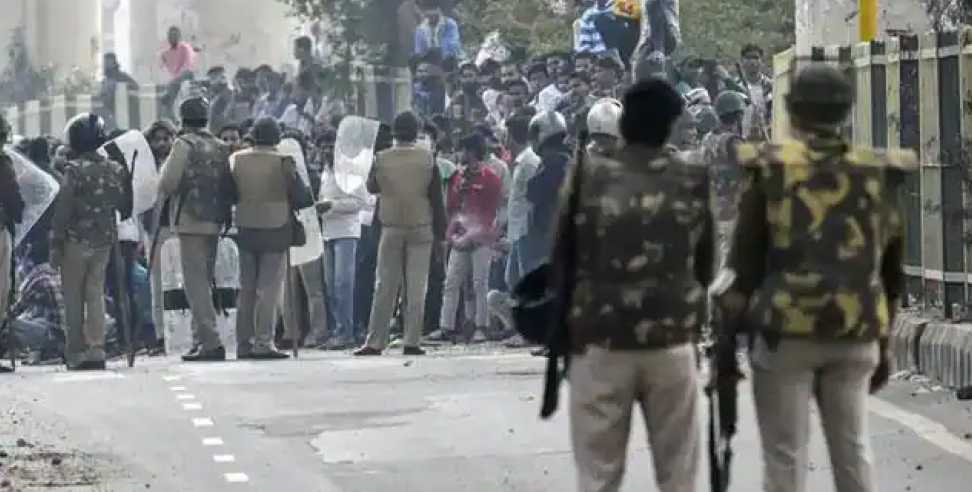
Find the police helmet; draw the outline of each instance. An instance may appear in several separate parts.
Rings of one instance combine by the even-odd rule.
[[[715,111],[720,118],[723,118],[730,114],[745,111],[747,104],[746,96],[736,91],[724,91],[716,98],[715,105]]]
[[[67,142],[71,150],[78,154],[82,153],[91,152],[101,147],[107,140],[104,120],[98,115],[91,113],[81,113],[72,118],[66,125],[64,132],[64,141]]]
[[[250,135],[251,135],[255,144],[263,146],[275,146],[279,144],[282,138],[282,132],[279,124],[273,118],[267,117],[261,117],[254,122]]]
[[[837,69],[822,63],[818,63],[805,68],[799,73],[794,81],[786,98],[787,107],[789,111],[798,121],[803,123],[832,125],[841,123],[847,116],[854,101],[854,89],[847,77]]]
[[[619,123],[622,111],[622,104],[615,99],[609,98],[604,98],[595,102],[588,112],[587,119],[587,126],[589,134],[593,135],[597,134],[613,136],[620,139],[620,134]]]
[[[567,132],[567,128],[566,121],[560,113],[553,111],[543,111],[534,116],[531,120],[529,126],[529,135],[532,148],[537,152],[546,143],[551,139],[555,137],[564,137]]]
[[[184,126],[188,123],[192,126],[204,126],[208,120],[209,116],[209,110],[210,106],[208,100],[200,96],[188,98],[181,103],[179,110],[181,120]]]

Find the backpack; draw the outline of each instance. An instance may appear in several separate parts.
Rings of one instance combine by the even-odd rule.
[[[180,193],[183,198],[180,207],[185,207],[195,217],[204,221],[226,225],[230,223],[232,207],[236,200],[237,193],[236,185],[231,172],[229,158],[231,149],[206,131],[179,137],[190,146],[189,160],[183,175]],[[180,221],[177,215],[176,224]]]

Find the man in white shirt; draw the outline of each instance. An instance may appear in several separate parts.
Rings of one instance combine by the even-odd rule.
[[[550,111],[554,111],[563,94],[557,87],[555,81],[551,79],[546,63],[536,63],[528,70],[528,79],[535,96],[531,105],[536,108],[538,112]]]
[[[521,240],[527,233],[532,205],[527,199],[527,187],[530,180],[536,173],[540,164],[540,159],[528,143],[528,128],[532,114],[528,112],[511,117],[506,121],[507,133],[507,147],[516,156],[507,210],[507,225],[505,243],[510,247],[505,277],[508,289],[513,289],[524,273],[520,259]],[[491,315],[498,317],[507,329],[512,329],[512,299],[508,293],[495,290],[489,293],[488,300]]]

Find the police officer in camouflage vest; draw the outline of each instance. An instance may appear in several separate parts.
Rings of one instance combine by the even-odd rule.
[[[1,148],[6,144],[10,128],[5,118],[0,114],[0,323],[4,322],[10,303],[10,298],[14,288],[14,273],[12,260],[13,256],[15,227],[22,221],[25,204],[21,196],[16,174],[12,160]],[[4,372],[5,368],[0,365],[0,372]]]
[[[69,121],[65,130],[65,140],[71,149],[72,159],[68,162],[54,207],[51,235],[51,263],[61,274],[66,320],[65,359],[69,370],[105,370],[105,278],[112,247],[117,239],[116,213],[123,221],[131,217],[133,202],[131,176],[124,166],[96,152],[106,141],[103,120],[95,114],[83,113]]]
[[[705,136],[702,141],[702,154],[709,171],[713,210],[718,248],[717,263],[720,267],[728,251],[729,240],[736,216],[741,177],[740,169],[731,158],[731,152],[742,140],[742,121],[746,108],[745,95],[734,91],[724,91],[716,98],[715,110],[719,120],[719,126]]]
[[[879,151],[853,147],[838,133],[852,106],[853,88],[840,71],[822,64],[806,68],[795,78],[786,102],[793,128],[794,139],[760,146],[748,144],[738,147],[738,160],[746,174],[737,227],[728,262],[729,288],[716,294],[729,326],[746,326],[753,330],[751,358],[754,397],[765,459],[764,491],[773,492],[802,492],[805,488],[811,399],[816,400],[830,454],[837,492],[867,492],[877,490],[867,432],[867,395],[882,388],[888,377],[888,332],[902,288],[900,269],[904,228],[894,197],[904,172],[917,166],[914,153],[902,151]]]
[[[667,81],[653,78],[635,84],[625,96],[619,129],[625,144],[613,158],[603,155],[579,165],[573,193],[579,193],[578,209],[571,220],[561,220],[562,227],[574,227],[575,275],[567,319],[573,356],[569,369],[571,434],[581,492],[617,491],[623,477],[633,407],[638,404],[645,418],[658,488],[663,492],[694,492],[700,456],[696,357],[694,344],[705,316],[705,291],[711,274],[712,241],[708,181],[705,166],[665,145],[673,125],[683,110],[682,98]],[[556,262],[563,262],[562,245],[558,240]]]
[[[202,97],[187,99],[180,107],[182,130],[163,165],[159,187],[160,197],[169,201],[171,226],[179,237],[184,288],[192,316],[193,349],[182,357],[184,361],[225,361],[225,350],[216,328],[216,314],[213,297],[215,263],[220,231],[230,224],[232,205],[235,201],[235,187],[229,166],[229,148],[206,129],[210,104]]]

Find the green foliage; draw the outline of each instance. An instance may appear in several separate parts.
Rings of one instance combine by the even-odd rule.
[[[682,52],[706,58],[727,59],[737,59],[744,44],[752,43],[762,47],[769,57],[790,47],[795,43],[795,2],[791,0],[680,0],[682,38],[684,45]]]
[[[572,45],[572,24],[575,18],[572,12],[559,11],[552,7],[552,2],[545,0],[463,0],[457,5],[456,14],[461,27],[466,50],[470,57],[474,56],[485,36],[494,31],[500,32],[503,40],[514,52],[524,50],[526,57],[558,50],[569,50]]]

